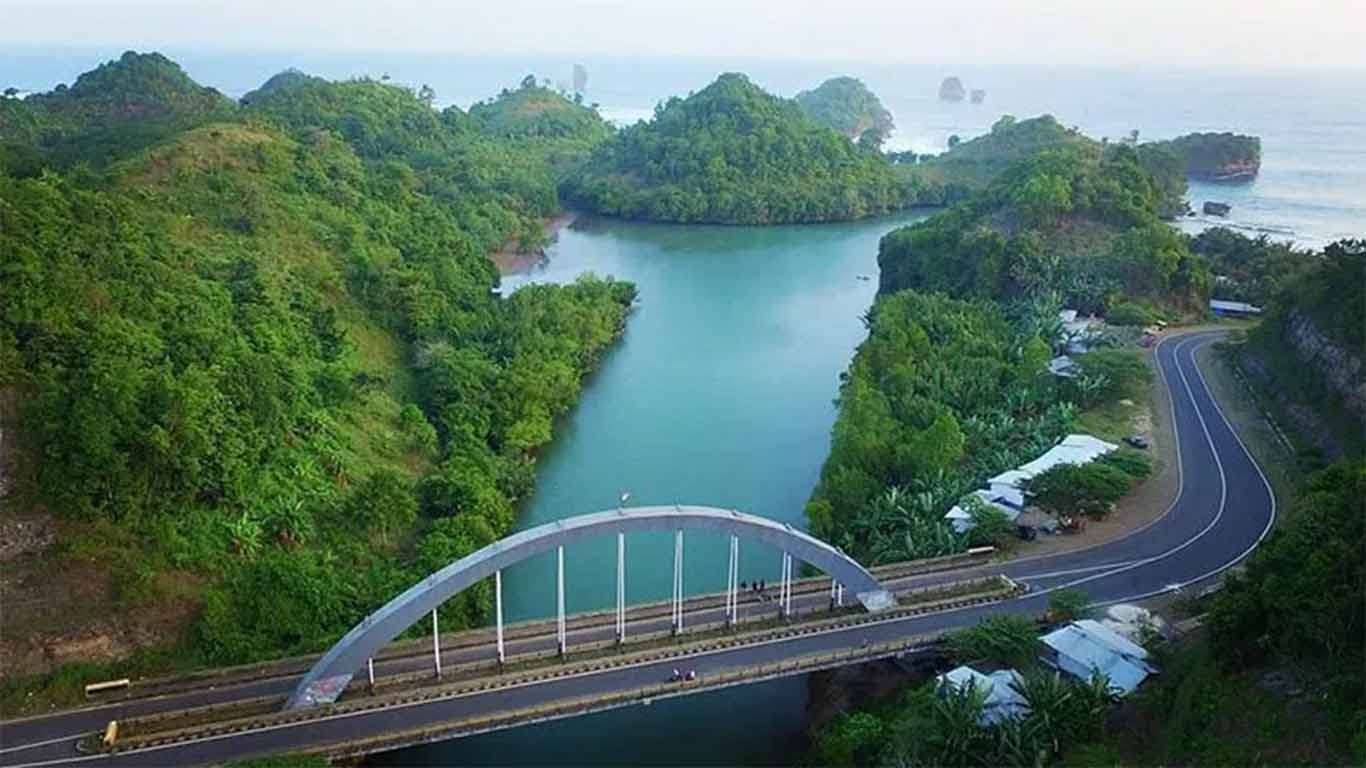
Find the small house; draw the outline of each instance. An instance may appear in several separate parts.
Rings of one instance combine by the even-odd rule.
[[[1041,642],[1043,648],[1040,658],[1044,663],[1081,680],[1088,680],[1096,674],[1107,676],[1112,688],[1121,696],[1130,694],[1150,675],[1157,671],[1147,663],[1148,653],[1145,649],[1097,621],[1087,619],[1073,622],[1042,637]]]
[[[1082,465],[1117,449],[1116,445],[1085,434],[1071,434],[1036,459],[1018,468],[1003,472],[989,479],[986,487],[972,492],[986,503],[999,509],[1014,523],[1026,506],[1024,488],[1028,480],[1054,466],[1066,463]],[[956,532],[964,533],[972,528],[971,514],[960,505],[955,505],[944,515]]]
[[[968,666],[960,666],[937,677],[938,689],[959,691],[970,687],[985,694],[984,706],[979,717],[979,725],[995,724],[1007,719],[1025,716],[1029,710],[1029,704],[1014,686],[1022,679],[1016,670],[1003,670],[984,674]]]

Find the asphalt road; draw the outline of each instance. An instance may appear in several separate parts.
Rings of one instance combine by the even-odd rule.
[[[708,673],[892,640],[970,624],[994,612],[1042,612],[1050,591],[1067,587],[1085,590],[1098,604],[1131,601],[1194,585],[1227,569],[1247,556],[1270,530],[1276,506],[1268,483],[1220,410],[1195,363],[1194,351],[1218,337],[1219,332],[1203,332],[1165,339],[1155,352],[1169,394],[1178,446],[1180,487],[1172,507],[1156,522],[1116,540],[1089,549],[992,566],[986,570],[1005,573],[1033,588],[1026,596],[997,604],[893,620],[866,626],[699,655],[687,662],[704,680]],[[284,694],[293,688],[292,677],[0,723],[0,765],[21,766],[96,763],[103,765],[156,765],[205,763],[307,748],[517,708],[658,684],[681,662],[670,660],[373,712],[339,715],[298,724],[119,755],[75,756],[75,735],[99,729],[110,719],[267,694]],[[379,676],[430,668],[430,657],[414,657],[376,663]],[[446,666],[491,658],[492,648],[467,648],[442,654]],[[508,644],[509,654],[553,647],[553,637],[534,637]],[[903,579],[902,587],[965,578],[971,572],[954,572]],[[577,633],[578,642],[611,637],[611,624]],[[637,621],[632,631],[651,631],[667,627],[668,618]],[[815,611],[826,606],[827,594],[815,594],[801,600],[800,607]],[[773,611],[773,603],[750,603],[747,611]],[[689,618],[700,621],[717,620],[719,612]]]

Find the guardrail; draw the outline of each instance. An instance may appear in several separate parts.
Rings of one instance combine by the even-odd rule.
[[[206,682],[221,687],[302,674],[320,657],[316,653],[271,661],[133,680],[118,701],[165,695],[198,688]],[[879,580],[894,580],[942,572],[989,562],[994,552],[981,549],[957,554],[878,566],[869,569]],[[495,633],[490,626],[447,633],[441,636],[442,651],[454,651],[491,644]],[[390,645],[374,659],[379,662],[430,655],[431,640],[427,638],[404,640]],[[505,624],[505,641],[509,643],[554,633],[554,618]],[[615,625],[615,610],[601,610],[567,616],[567,629],[570,633]],[[669,600],[638,604],[627,610],[631,622],[668,616],[673,608]],[[685,611],[690,612],[724,607],[725,592],[697,595],[685,602]],[[793,580],[794,595],[821,594],[829,589],[829,579],[825,577],[808,577]],[[741,592],[742,605],[751,604]],[[110,693],[106,690],[91,693]]]
[[[610,655],[552,667],[531,668],[522,673],[470,679],[443,684],[423,674],[424,686],[359,698],[346,698],[333,706],[285,712],[271,711],[269,705],[278,705],[283,696],[265,697],[130,719],[122,724],[124,737],[108,747],[108,751],[121,752],[237,733],[263,727],[295,724],[345,712],[357,712],[426,703],[576,675],[653,663],[698,654],[767,643],[946,610],[1002,601],[1023,589],[1005,576],[994,576],[914,590],[913,596],[942,597],[873,614],[851,613],[819,621],[780,625],[773,631],[736,635],[719,633],[713,638],[696,637],[687,645],[669,645],[625,655]],[[964,590],[976,584],[987,588],[964,595]],[[530,663],[547,657],[547,653],[536,653]]]
[[[709,690],[714,690],[886,658],[934,648],[938,644],[939,634],[918,636],[893,642],[847,650],[799,657],[786,661],[720,671],[683,682],[658,684],[594,696],[558,701],[553,703],[453,721],[436,726],[413,729],[355,741],[313,752],[325,755],[330,759],[347,759],[428,742],[468,736],[586,714]]]

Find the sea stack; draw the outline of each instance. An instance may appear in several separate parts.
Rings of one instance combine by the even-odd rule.
[[[980,104],[984,102],[986,95],[986,91],[982,89],[972,89],[970,96],[971,103],[976,104]]]
[[[939,98],[941,101],[960,102],[966,97],[966,91],[961,81],[957,76],[952,76],[944,79],[941,84],[939,91]]]

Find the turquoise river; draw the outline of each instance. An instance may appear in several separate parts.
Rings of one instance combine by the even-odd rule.
[[[862,319],[876,292],[876,250],[880,236],[922,214],[848,224],[768,228],[696,227],[585,221],[561,232],[545,263],[530,274],[505,278],[505,291],[530,281],[568,282],[587,271],[635,282],[640,296],[623,338],[586,384],[580,404],[558,425],[555,441],[539,462],[537,490],[521,511],[521,527],[616,506],[623,492],[631,493],[629,504],[690,503],[733,508],[797,525],[828,450],[840,375],[866,332]],[[792,679],[427,746],[385,756],[377,762],[400,764],[758,764],[787,762],[804,743],[806,680]],[[615,540],[609,538],[565,550],[568,612],[610,607],[615,601]],[[627,538],[627,589],[630,602],[667,598],[670,592],[672,543],[667,536]],[[554,556],[544,556],[504,573],[508,620],[554,615]],[[725,580],[725,541],[696,535],[685,542],[685,586],[689,593],[721,590]],[[780,554],[741,543],[741,579],[778,577]]]

